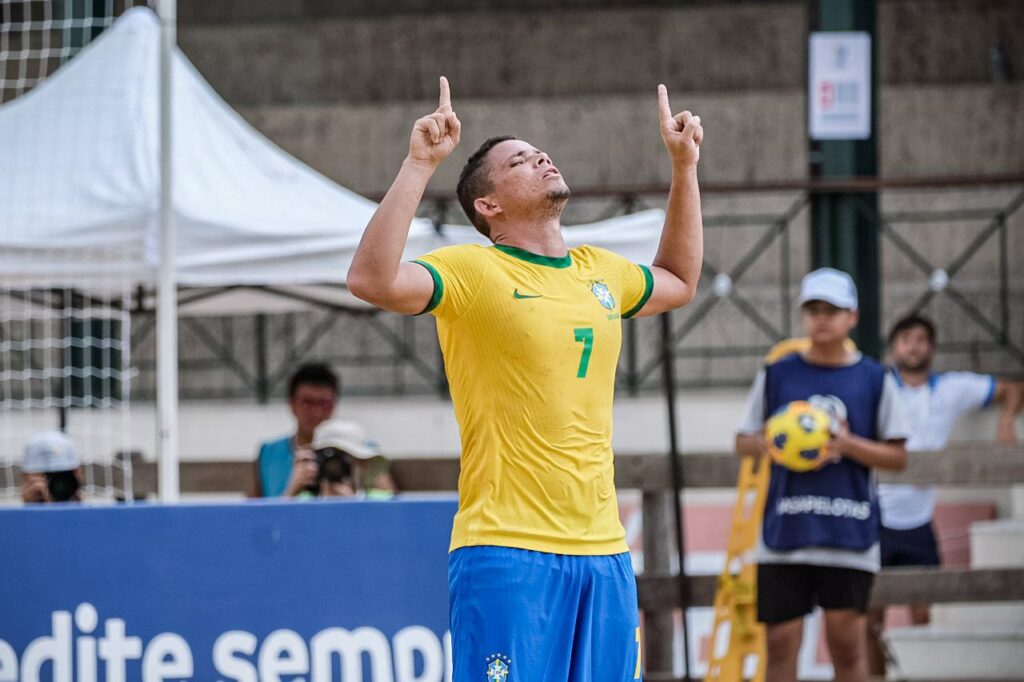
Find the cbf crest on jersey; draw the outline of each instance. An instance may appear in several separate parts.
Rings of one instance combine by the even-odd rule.
[[[599,281],[592,284],[591,291],[601,304],[604,307],[609,310],[613,310],[615,306],[615,300],[608,287],[605,283]]]
[[[503,654],[497,653],[487,657],[486,682],[506,682],[510,672],[511,659]]]

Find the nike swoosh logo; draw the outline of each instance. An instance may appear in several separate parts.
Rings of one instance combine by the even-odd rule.
[[[543,295],[532,295],[520,294],[516,288],[513,295],[515,299],[530,299],[543,297]]]

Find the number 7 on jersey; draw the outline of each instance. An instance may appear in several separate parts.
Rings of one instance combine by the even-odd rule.
[[[577,343],[582,342],[583,346],[579,367],[578,366],[577,378],[585,378],[587,374],[591,354],[593,347],[594,336],[592,328],[576,328],[574,331],[574,338]]]

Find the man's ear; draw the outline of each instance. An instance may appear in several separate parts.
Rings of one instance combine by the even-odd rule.
[[[474,208],[477,214],[481,215],[487,218],[491,218],[502,212],[502,208],[488,196],[486,196],[477,198],[474,202]]]

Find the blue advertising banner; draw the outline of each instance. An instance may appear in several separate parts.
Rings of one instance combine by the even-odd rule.
[[[270,501],[216,505],[140,505],[99,508],[53,505],[0,511],[0,540],[5,551],[0,570],[0,682],[158,682],[174,680],[258,682],[444,682],[450,679],[447,591],[447,551],[455,501],[391,501],[385,502],[345,501],[284,502]]]

